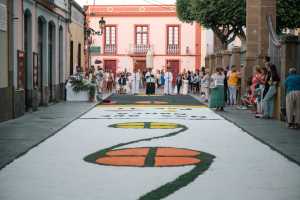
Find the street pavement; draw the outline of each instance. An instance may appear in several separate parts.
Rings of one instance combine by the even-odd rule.
[[[90,103],[80,102],[74,103],[62,102],[64,103],[59,103],[46,107],[40,107],[38,112],[27,113],[23,116],[17,119],[11,120],[6,122],[0,123],[0,169],[17,158],[25,153],[33,147],[39,144],[51,136],[77,118],[81,115],[95,106],[95,103]]]
[[[271,120],[267,120],[255,118],[255,115],[249,110],[245,110],[239,109],[235,106],[228,106],[225,108],[225,112],[216,112],[220,115],[229,121],[233,123],[258,140],[267,145],[274,150],[280,153],[287,158],[292,161],[300,165],[300,130],[290,129],[286,128],[286,123],[275,119]],[[193,95],[194,98],[202,102],[201,97]]]
[[[240,110],[235,107],[227,107],[226,112],[218,113],[222,116],[244,130],[249,134],[257,139],[262,142],[266,144],[300,166],[300,130],[290,129],[287,128],[285,123],[277,120],[269,120],[259,119],[255,118],[253,113],[248,110]]]
[[[92,200],[121,200],[143,199],[196,200],[200,199],[213,200],[217,199],[234,200],[262,199],[267,200],[300,200],[300,166],[267,145],[249,134],[240,128],[245,123],[232,117],[229,122],[225,117],[229,119],[230,115],[222,117],[200,103],[188,105],[189,101],[194,102],[193,98],[182,100],[182,96],[162,97],[158,96],[148,101],[140,100],[140,97],[126,97],[126,104],[117,104],[124,100],[125,96],[113,96],[104,104],[95,107],[67,125],[60,128],[56,134],[44,141],[24,155],[0,170],[0,200],[14,200],[25,199],[64,200],[68,199],[77,200],[87,199]],[[245,117],[239,113],[239,118]],[[184,104],[180,105],[181,99]]]

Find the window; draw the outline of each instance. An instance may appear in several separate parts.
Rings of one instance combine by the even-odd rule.
[[[179,54],[180,50],[180,43],[179,32],[180,30],[179,25],[172,25],[167,27],[167,53],[170,54]]]
[[[105,38],[104,53],[115,53],[116,51],[116,26],[106,26],[105,29]]]
[[[81,66],[81,45],[79,42],[78,46],[77,59],[78,59],[77,62],[78,66]]]
[[[108,45],[115,45],[116,43],[116,27],[114,26],[106,26],[105,29],[105,44]]]
[[[179,45],[179,26],[168,26],[168,45]]]
[[[148,45],[148,38],[149,30],[148,26],[144,25],[142,26],[136,26],[135,33],[136,33],[135,40],[136,41],[136,45]]]

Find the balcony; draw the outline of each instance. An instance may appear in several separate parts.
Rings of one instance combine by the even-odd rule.
[[[180,53],[180,49],[179,45],[175,44],[170,44],[172,45],[168,45],[167,48],[167,55],[179,55]]]
[[[104,54],[116,54],[117,52],[117,50],[116,45],[105,45],[104,48]]]
[[[153,50],[153,46],[152,45],[136,44],[134,45],[130,45],[130,46],[129,50],[130,48],[129,54],[135,55],[146,56],[146,55],[148,51],[148,50],[152,48]]]

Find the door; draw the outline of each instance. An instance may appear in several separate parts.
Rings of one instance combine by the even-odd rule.
[[[174,86],[176,82],[176,78],[179,73],[179,60],[168,60],[167,62],[167,66],[171,68],[171,71],[173,75],[173,84]]]
[[[135,60],[134,63],[134,70],[140,70],[140,72],[146,72],[147,71],[146,66],[146,60]]]
[[[74,73],[74,69],[73,56],[73,51],[74,53],[73,49],[73,45],[74,45],[73,41],[70,41],[70,75],[71,77]]]
[[[116,73],[116,64],[117,64],[116,60],[105,60],[104,63],[104,70],[107,71],[112,71],[115,77]]]

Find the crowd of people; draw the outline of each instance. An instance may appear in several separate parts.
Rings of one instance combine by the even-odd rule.
[[[208,102],[208,93],[209,74],[204,68],[195,72],[185,70],[174,77],[173,73],[171,72],[171,68],[167,68],[166,71],[162,70],[157,70],[155,74],[152,69],[148,69],[143,71],[136,69],[132,73],[125,71],[120,72],[115,74],[111,71],[107,70],[103,70],[99,65],[96,70],[94,66],[92,66],[86,75],[86,78],[93,82],[97,85],[97,89],[98,93],[109,93],[114,92],[118,94],[129,94],[136,95],[141,93],[145,93],[147,95],[161,94],[170,95],[186,95],[190,93],[197,94],[201,94],[203,99]]]
[[[149,95],[159,94],[172,95],[183,95],[192,94],[199,95],[203,101],[208,102],[209,108],[214,108],[218,111],[224,111],[224,106],[235,106],[240,109],[252,109],[255,113],[255,118],[268,119],[272,119],[274,115],[275,102],[279,87],[282,86],[286,88],[286,106],[285,113],[287,122],[289,128],[300,128],[300,74],[298,76],[295,68],[290,69],[289,74],[284,83],[280,83],[280,78],[275,65],[271,63],[269,57],[265,57],[265,61],[264,66],[256,66],[252,77],[248,80],[245,94],[241,94],[241,73],[237,67],[233,66],[225,68],[221,67],[216,68],[214,73],[209,73],[208,69],[204,68],[195,72],[183,70],[183,72],[177,74],[175,78],[170,67],[165,70],[157,70],[155,74],[151,68],[145,71],[141,71],[136,68],[133,73],[125,71],[115,74],[112,71],[104,70],[100,66],[96,69],[92,66],[86,76],[90,81],[95,83],[97,88],[97,93],[110,93],[114,91],[118,94],[131,94],[136,95],[142,93]]]
[[[209,86],[210,90],[209,101],[209,107],[214,108],[218,111],[223,111],[225,106],[232,106],[236,105],[238,108],[245,109],[251,108],[250,109],[254,110],[256,118],[267,119],[272,119],[274,116],[275,101],[281,81],[275,65],[270,62],[270,57],[265,57],[264,66],[255,66],[254,74],[247,83],[246,94],[242,95],[240,90],[241,86],[241,72],[234,66],[225,68],[219,67],[210,77],[210,82]],[[285,110],[287,123],[289,128],[297,129],[300,128],[300,75],[297,75],[295,68],[290,68],[288,77],[283,85],[286,89],[286,108]]]

